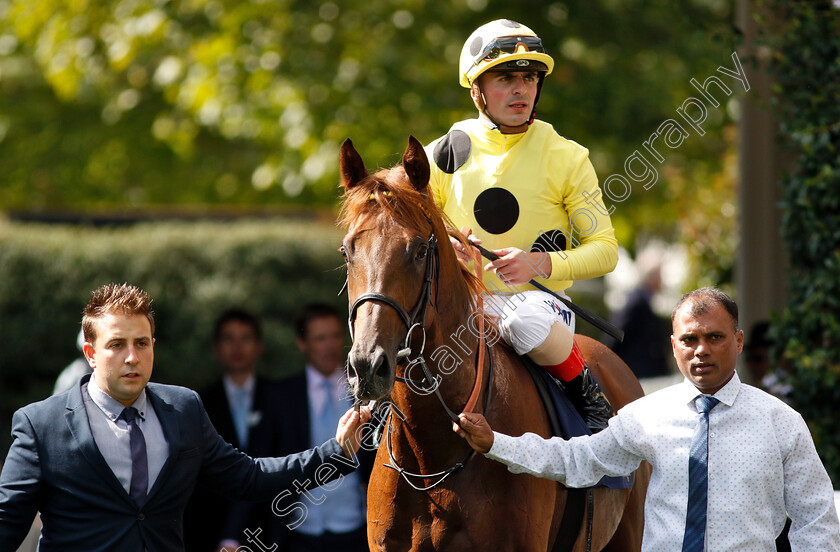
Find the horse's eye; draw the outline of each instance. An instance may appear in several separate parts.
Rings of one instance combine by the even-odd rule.
[[[417,252],[416,255],[416,259],[419,260],[425,259],[427,255],[428,251],[428,247],[424,245],[424,246],[420,247]]]
[[[342,246],[340,246],[339,250],[344,260],[347,261],[348,259],[347,253],[345,248],[342,244]]]

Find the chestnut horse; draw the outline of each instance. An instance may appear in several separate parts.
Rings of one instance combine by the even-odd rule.
[[[341,220],[349,227],[341,248],[347,265],[352,347],[347,360],[350,388],[357,400],[389,400],[391,412],[368,488],[368,541],[372,551],[549,551],[558,535],[568,495],[567,489],[555,481],[507,472],[506,466],[476,454],[452,430],[452,418],[469,404],[485,414],[494,430],[513,435],[532,432],[549,437],[549,421],[534,384],[514,351],[502,344],[489,347],[499,336],[492,323],[476,331],[480,282],[455,258],[441,210],[435,205],[428,188],[430,168],[422,145],[412,136],[399,166],[369,174],[349,139],[340,148],[340,171],[345,193]],[[591,550],[635,551],[641,548],[644,496],[650,471],[646,464],[637,471],[632,489],[595,488]],[[615,409],[643,395],[640,385],[626,365],[606,347],[584,336],[575,336],[590,367]],[[574,550],[585,550],[585,522],[573,527]],[[487,356],[479,367],[478,356]]]

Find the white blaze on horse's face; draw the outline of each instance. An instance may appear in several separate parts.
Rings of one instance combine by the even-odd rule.
[[[412,322],[409,312],[413,312],[420,301],[428,259],[428,236],[420,236],[416,231],[398,224],[385,209],[378,209],[376,201],[394,200],[400,189],[419,191],[428,185],[429,167],[422,145],[411,137],[401,166],[369,175],[361,158],[348,140],[342,146],[340,154],[340,168],[342,183],[348,192],[345,206],[351,219],[342,247],[348,270],[348,295],[350,302],[350,329],[354,340],[348,359],[348,377],[351,390],[359,400],[376,400],[390,395],[396,377],[397,355]]]

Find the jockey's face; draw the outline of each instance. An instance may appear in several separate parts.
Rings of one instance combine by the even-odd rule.
[[[692,301],[688,300],[682,305],[674,318],[671,340],[674,356],[682,374],[691,381],[700,392],[707,394],[713,394],[725,385],[734,375],[738,355],[743,349],[743,331],[737,329],[734,320],[721,304],[715,303],[703,313],[692,312]]]
[[[481,112],[479,94],[483,94],[483,98],[486,103],[485,109],[498,124],[513,127],[519,126],[527,123],[533,110],[539,78],[538,71],[489,71],[482,74],[478,80],[480,86],[472,86],[471,95],[476,106]],[[486,119],[484,112],[479,116]]]

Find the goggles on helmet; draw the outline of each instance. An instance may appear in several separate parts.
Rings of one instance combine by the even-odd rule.
[[[502,54],[514,54],[521,43],[528,51],[532,52],[545,53],[546,51],[540,38],[535,36],[508,36],[506,37],[497,37],[488,43],[479,55],[477,55],[472,65],[474,67],[484,60],[490,60],[498,58]]]

